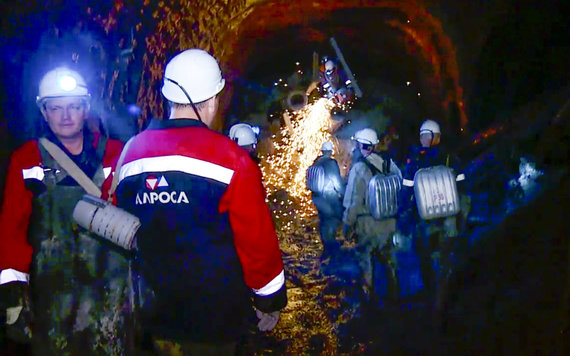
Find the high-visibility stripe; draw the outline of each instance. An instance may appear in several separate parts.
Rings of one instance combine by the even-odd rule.
[[[22,169],[23,178],[26,179],[36,179],[40,181],[43,181],[44,177],[44,171],[43,167],[35,166],[28,169]]]
[[[414,182],[413,180],[409,180],[404,178],[402,183],[403,185],[408,187],[412,187],[414,186]]]
[[[266,296],[274,293],[281,289],[285,282],[284,271],[282,270],[279,275],[278,275],[271,281],[266,285],[263,287],[259,289],[253,289],[253,290],[257,295],[262,296]]]
[[[463,173],[458,175],[457,174],[456,181],[461,181],[465,179],[465,175]]]
[[[6,269],[1,271],[0,272],[0,285],[7,283],[18,281],[24,282],[28,283],[29,279],[29,274],[18,271],[14,269]]]
[[[112,168],[110,167],[103,167],[103,171],[105,179],[111,174],[111,172]]]
[[[178,155],[169,156],[141,158],[123,165],[120,172],[119,182],[126,178],[132,176],[147,172],[157,172],[178,171],[202,177],[213,179],[222,183],[229,184],[233,176],[234,171],[225,167],[209,162],[189,157]]]

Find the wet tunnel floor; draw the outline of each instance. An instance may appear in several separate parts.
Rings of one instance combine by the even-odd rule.
[[[388,303],[384,297],[366,301],[362,293],[358,277],[358,265],[351,251],[353,246],[346,241],[340,255],[339,263],[334,265],[328,264],[329,268],[322,268],[320,260],[321,247],[317,230],[317,218],[313,217],[305,221],[304,228],[299,228],[286,236],[282,244],[287,279],[289,304],[281,315],[281,321],[273,332],[265,335],[252,331],[245,341],[243,354],[322,355],[376,355],[381,354],[416,355],[441,354],[444,349],[444,343],[441,339],[441,333],[434,328],[431,310],[420,293],[401,298],[400,301]]]
[[[564,341],[568,320],[563,302],[567,283],[570,226],[567,222],[566,208],[570,207],[570,182],[552,187],[529,205],[516,210],[460,253],[456,273],[451,277],[447,309],[438,323],[421,292],[401,298],[397,303],[388,303],[381,299],[373,303],[363,301],[357,281],[357,264],[349,252],[351,248],[346,249],[344,263],[330,276],[324,276],[321,272],[319,257],[321,249],[316,229],[317,218],[307,220],[305,225],[281,239],[287,277],[289,303],[277,328],[270,334],[251,333],[244,344],[244,354],[313,355],[468,355],[482,354],[509,355],[564,354],[568,349],[568,341]],[[471,234],[475,233],[476,227],[471,226]]]

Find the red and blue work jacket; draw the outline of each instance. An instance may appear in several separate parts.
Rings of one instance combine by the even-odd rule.
[[[239,329],[241,321],[251,309],[252,301],[257,308],[265,312],[279,310],[286,305],[285,279],[281,254],[275,230],[266,201],[259,168],[243,149],[227,137],[209,129],[199,121],[187,119],[153,120],[147,129],[135,137],[128,148],[119,176],[120,180],[116,193],[117,205],[140,217],[141,226],[137,233],[137,269],[144,284],[151,292],[150,302],[143,305],[143,318],[152,333],[172,338],[217,342],[235,339],[243,330]]]

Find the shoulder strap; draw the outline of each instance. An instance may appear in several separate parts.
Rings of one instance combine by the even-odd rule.
[[[385,174],[390,174],[391,172],[391,166],[392,160],[390,156],[386,153],[380,155],[383,160],[383,170]]]
[[[118,185],[119,181],[120,170],[121,170],[124,159],[126,155],[127,150],[134,138],[135,137],[131,137],[125,144],[117,162],[116,167],[110,188],[108,192],[108,201],[112,201],[112,196],[116,189]]]
[[[373,176],[376,172],[379,173],[383,173],[376,167],[367,160],[365,159],[367,158],[361,158],[361,160],[370,170]]]
[[[41,137],[38,141],[61,166],[71,176],[75,179],[80,186],[84,188],[87,193],[99,197],[101,196],[101,191],[93,182],[68,156],[64,151],[55,144],[44,137]]]

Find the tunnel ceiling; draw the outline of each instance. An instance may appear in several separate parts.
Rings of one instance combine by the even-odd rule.
[[[310,63],[314,50],[321,55],[334,55],[333,49],[329,43],[329,38],[334,37],[341,48],[350,67],[357,76],[371,76],[384,78],[395,84],[395,80],[411,76],[416,76],[421,69],[419,65],[422,61],[408,52],[401,32],[378,21],[383,17],[389,18],[391,14],[385,10],[379,9],[346,9],[339,11],[333,11],[326,19],[311,19],[304,25],[296,25],[269,32],[255,41],[253,52],[248,58],[243,74],[254,79],[273,76],[277,73],[286,73],[291,70],[292,66],[291,62],[297,60]]]

